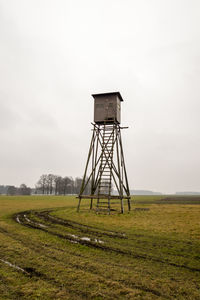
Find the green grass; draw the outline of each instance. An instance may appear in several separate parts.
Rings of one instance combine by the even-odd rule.
[[[82,200],[80,213],[76,213],[77,199],[71,196],[66,197],[50,196],[28,196],[16,197],[0,196],[0,260],[7,261],[25,270],[25,272],[16,269],[0,261],[0,299],[200,299],[200,197],[136,196],[132,202],[132,211],[123,215],[116,212],[111,215],[99,214],[88,210],[89,200]],[[16,213],[21,220],[21,224],[15,222]],[[135,208],[148,208],[149,210],[135,210]],[[34,224],[41,224],[47,227],[42,227]],[[19,213],[25,211],[25,216]],[[115,203],[113,207],[119,207]],[[101,243],[95,241],[100,239]]]

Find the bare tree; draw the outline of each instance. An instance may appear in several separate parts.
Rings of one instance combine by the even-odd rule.
[[[78,177],[75,178],[75,180],[71,177],[68,176],[62,177],[58,175],[50,174],[42,174],[36,185],[36,190],[42,193],[43,194],[51,194],[60,195],[65,194],[63,195],[70,194],[79,194],[82,182],[82,178]],[[90,194],[90,184],[88,184],[87,189],[87,194]]]
[[[55,188],[55,195],[57,195],[61,194],[62,184],[62,177],[60,176],[56,176],[54,180]]]
[[[53,184],[54,186],[55,175],[51,174],[47,174],[49,175],[46,175],[46,193],[49,194],[53,194]]]
[[[74,186],[74,190],[76,194],[79,194],[82,182],[82,178],[76,177],[75,179]]]
[[[64,196],[66,194],[72,194],[73,192],[73,184],[74,186],[73,181],[74,180],[70,177],[67,176],[63,178],[63,192]]]
[[[40,193],[45,194],[46,190],[45,192],[46,189],[47,175],[44,175],[44,174],[40,176],[40,178],[37,183],[36,186],[37,191],[42,192]]]
[[[26,186],[26,184],[21,184],[18,190],[18,194],[21,195],[30,195],[31,193],[31,188]]]
[[[7,195],[16,195],[17,193],[17,188],[14,186],[8,186],[7,193]]]

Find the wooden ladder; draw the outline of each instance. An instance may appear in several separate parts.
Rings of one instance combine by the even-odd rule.
[[[98,211],[108,211],[109,214],[110,212],[110,198],[112,186],[112,173],[113,155],[114,141],[115,135],[114,126],[112,125],[104,125],[102,136],[102,150],[100,166],[100,177],[98,189],[97,210]],[[102,195],[107,197],[109,199],[101,199]]]

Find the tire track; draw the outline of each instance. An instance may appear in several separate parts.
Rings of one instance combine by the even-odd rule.
[[[21,267],[6,260],[2,259],[0,259],[0,261],[13,268],[17,271],[24,274],[26,276],[41,279],[53,284],[58,287],[60,287],[60,284],[55,280],[47,276],[43,273],[38,271],[34,268],[30,267]],[[153,294],[155,296],[162,296],[162,298],[169,299],[169,298],[163,295],[158,291],[149,288],[139,284],[135,284],[124,280],[123,283],[117,280],[112,281],[111,285],[116,284],[117,286],[121,286],[122,288],[137,289],[141,291]],[[72,263],[67,261],[66,264],[69,267],[89,273],[96,275],[98,275],[99,279],[100,280],[104,279],[106,283],[109,279],[104,275],[100,275],[98,270],[94,271],[94,268],[90,269],[84,267],[86,266],[82,266],[78,264]],[[45,254],[45,256],[53,260],[63,264],[63,258],[59,259],[54,256],[50,256]],[[38,253],[38,248],[34,249],[26,244],[24,242],[23,244],[33,251],[37,253]],[[82,293],[83,298],[84,298],[88,299],[88,295],[83,294]],[[13,237],[14,240],[22,242],[21,239],[17,239]],[[62,284],[62,288],[63,286],[67,288],[68,287]],[[80,292],[78,292],[78,295],[80,295]],[[59,250],[61,249],[56,249]]]
[[[84,240],[79,237],[75,235],[65,235],[61,233],[55,232],[49,229],[48,225],[43,224],[41,223],[27,222],[23,215],[27,216],[28,214],[29,218],[31,213],[35,214],[38,217],[46,215],[41,219],[47,221],[53,224],[57,224],[57,221],[61,225],[72,228],[73,224],[82,226],[86,226],[88,228],[93,228],[94,227],[84,225],[76,222],[70,221],[66,221],[60,218],[55,218],[59,220],[54,221],[50,216],[49,218],[46,216],[49,211],[44,211],[44,213],[40,212],[26,211],[14,215],[14,219],[19,222],[23,225],[34,229],[38,229],[46,232],[52,235],[59,237],[59,238],[67,240],[72,243],[75,243],[98,249],[109,252],[114,252],[118,254],[129,256],[133,258],[138,259],[150,260],[158,263],[165,264],[178,268],[182,268],[191,271],[200,272],[200,268],[191,267],[183,264],[178,264],[165,260],[160,259],[152,256],[140,254],[135,254],[129,250],[120,249],[115,247],[112,247],[104,243],[102,244],[95,241],[95,238],[93,241],[89,238]],[[92,234],[94,231],[96,234],[96,231],[92,230]],[[89,234],[89,229],[87,231]]]
[[[98,227],[94,227],[87,225],[86,225],[73,221],[60,218],[50,215],[50,211],[45,211],[41,212],[35,212],[35,216],[36,215],[46,221],[48,221],[54,224],[58,224],[78,230],[84,233],[91,233],[96,235],[97,236],[107,236],[113,238],[127,239],[125,233],[122,233],[108,230],[99,228]]]
[[[104,232],[98,232],[97,228],[89,226],[76,222],[55,217],[49,215],[50,211],[44,211],[40,212],[34,211],[24,211],[26,212],[21,212],[14,215],[13,219],[21,225],[28,227],[28,228],[37,229],[48,233],[48,234],[56,236],[62,239],[68,240],[69,242],[74,243],[81,244],[92,248],[96,248],[104,251],[117,253],[122,255],[129,256],[135,259],[141,259],[158,262],[159,263],[169,265],[178,268],[183,268],[192,271],[200,272],[200,268],[194,268],[183,265],[177,264],[171,262],[146,255],[135,254],[131,251],[116,248],[111,246],[107,243],[102,245],[90,240],[81,240],[79,236],[73,235],[67,235],[57,232],[52,231],[54,225],[58,224],[65,227],[75,229],[80,231],[84,233],[93,234],[98,234],[104,235]],[[158,291],[139,284],[135,284],[131,282],[124,280],[123,282],[126,288],[138,289],[145,292],[150,293],[156,296],[168,299],[170,298],[164,295]],[[85,271],[96,275],[100,275],[103,279],[109,280],[104,276],[103,276],[96,272],[91,272],[89,269],[85,270],[85,267],[82,267],[76,264],[70,263],[70,267]],[[110,231],[106,231],[105,235],[112,239],[117,237],[124,238],[120,236],[118,232],[114,233]],[[51,256],[50,256],[45,253],[46,256],[61,263],[63,261]],[[122,282],[116,280],[116,283],[122,286]],[[34,214],[39,220],[39,222],[34,220]],[[127,239],[129,237],[124,237]],[[34,274],[34,268],[33,271]]]
[[[14,215],[14,220],[15,220],[20,224],[30,228],[38,229],[46,232],[52,234],[61,238],[68,239],[67,237],[60,234],[52,233],[47,230],[48,226],[44,227],[45,226],[38,226],[37,222],[34,226],[34,222],[28,219],[27,221],[27,214],[28,216],[31,212],[26,211],[26,212],[22,212]],[[170,298],[165,295],[164,295],[157,290],[146,287],[146,286],[131,282],[127,280],[124,280],[123,283],[117,280],[111,282],[118,285],[119,285],[124,288],[137,289],[144,292],[149,293],[153,295],[158,297],[162,297],[164,299],[168,299]],[[105,280],[109,280],[108,279],[105,275],[100,275],[98,270],[94,271],[94,269],[91,270],[85,269],[85,266],[83,267],[77,264],[75,264],[67,262],[67,265],[73,268],[81,270],[85,272],[89,272],[89,273],[97,275],[101,278]],[[102,247],[99,247],[88,241],[80,240],[79,243],[84,245],[91,246],[91,245],[96,248],[101,248],[99,249],[106,250]],[[54,255],[54,257],[47,255],[46,256],[48,257],[59,262],[63,263],[63,259],[57,259]],[[117,267],[121,268],[122,267],[127,270],[127,267],[119,265]],[[37,274],[37,273],[34,268],[33,275]],[[107,248],[108,251],[110,251],[110,248]],[[25,269],[26,271],[30,271],[26,268]],[[24,220],[28,223],[26,224],[25,222],[24,224]],[[112,266],[116,267],[116,264]],[[25,217],[24,218],[24,213],[25,213]],[[119,251],[116,252],[120,253]]]

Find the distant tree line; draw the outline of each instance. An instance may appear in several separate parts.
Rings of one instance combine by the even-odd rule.
[[[0,194],[7,194],[8,186],[6,185],[0,185]]]
[[[9,195],[30,195],[31,193],[31,188],[26,186],[26,184],[21,184],[20,187],[11,186],[7,186],[6,189],[6,194]]]
[[[66,176],[64,177],[58,175],[50,174],[44,174],[42,175],[41,175],[36,185],[36,192],[37,194],[56,195],[77,194],[79,194],[80,188],[81,188],[82,180],[81,178],[77,177],[74,179],[71,177]],[[86,193],[89,194],[89,184]]]
[[[32,188],[32,189],[25,184],[24,183],[17,187],[13,185],[0,185],[0,194],[15,195],[29,195],[33,194],[54,195],[79,194],[82,182],[82,178],[78,177],[77,176],[74,180],[72,177],[68,176],[63,177],[58,175],[50,174],[44,174],[40,176],[40,177],[34,188]],[[90,194],[90,184],[88,184],[86,189],[84,193],[86,194]]]

